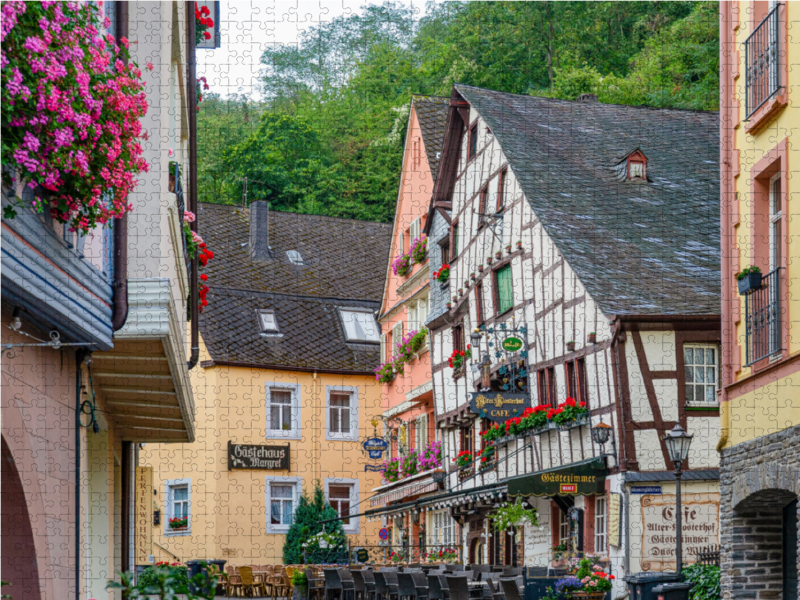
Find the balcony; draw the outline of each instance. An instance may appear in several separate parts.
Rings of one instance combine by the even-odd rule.
[[[759,109],[778,94],[782,87],[780,79],[779,58],[779,10],[782,4],[776,4],[745,42],[746,88],[746,120],[750,120]]]
[[[746,355],[746,366],[773,355],[783,350],[781,339],[780,271],[784,268],[779,267],[763,277],[760,288],[745,296]]]

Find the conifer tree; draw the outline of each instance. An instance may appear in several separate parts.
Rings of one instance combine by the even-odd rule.
[[[320,483],[316,482],[311,497],[304,492],[295,512],[293,522],[286,536],[283,551],[284,564],[300,564],[304,562],[304,550],[306,564],[347,563],[347,540],[341,520],[336,520],[325,523],[320,522],[336,518],[337,514],[327,501]],[[323,544],[329,547],[321,547],[319,542],[324,539]]]

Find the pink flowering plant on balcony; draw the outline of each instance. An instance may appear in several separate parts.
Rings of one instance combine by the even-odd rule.
[[[397,353],[396,358],[408,363],[413,359],[415,354],[424,346],[428,330],[424,327],[419,330],[414,330],[409,332],[403,337],[401,342],[397,344]]]
[[[403,277],[409,274],[411,270],[411,259],[410,255],[406,254],[402,254],[395,259],[392,264],[392,269],[394,274]]]
[[[418,455],[418,466],[420,472],[442,467],[441,458],[441,442],[435,441],[428,444]]]
[[[3,186],[20,189],[25,185],[45,191],[36,194],[32,204],[37,213],[48,209],[53,218],[75,230],[86,232],[132,209],[126,198],[136,185],[139,174],[148,170],[140,140],[147,138],[139,120],[148,112],[141,72],[135,62],[128,62],[128,40],[122,36],[118,41],[100,31],[110,23],[102,22],[98,3],[9,1],[2,4],[2,55],[0,59]],[[4,218],[12,218],[17,214],[13,205],[4,210]]]
[[[409,254],[414,264],[421,264],[426,259],[427,253],[427,238],[423,233],[419,238],[415,238],[412,242],[409,250]]]

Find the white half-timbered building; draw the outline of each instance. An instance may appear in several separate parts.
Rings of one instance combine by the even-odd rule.
[[[439,211],[429,230],[430,244],[442,249],[432,254],[432,273],[445,261],[452,265],[448,285],[432,282],[437,291],[430,313],[432,368],[438,434],[444,442],[450,471],[445,492],[425,510],[448,509],[462,526],[463,553],[469,562],[548,568],[554,546],[571,540],[573,550],[602,555],[617,578],[614,594],[622,588],[622,575],[675,568],[675,474],[662,436],[677,423],[694,436],[688,464],[683,464],[684,562],[692,562],[699,548],[717,543],[718,469],[719,290],[719,217],[718,114],[710,112],[669,110],[601,104],[593,96],[573,102],[509,94],[456,84],[452,92],[447,130],[431,206]],[[470,392],[528,392],[531,406],[546,404],[555,407],[570,397],[589,405],[589,421],[499,442],[494,466],[456,469],[453,460],[461,451],[481,452],[481,431],[491,424],[470,409]],[[513,532],[493,531],[491,516],[500,503],[517,496],[537,509],[540,526]],[[611,438],[602,448],[592,440],[591,429],[602,421],[611,426]],[[458,371],[447,365],[453,350],[465,350],[469,343],[473,354]],[[528,348],[510,354],[499,347],[506,336],[524,338]],[[571,483],[588,471],[594,472],[591,490]],[[516,389],[504,390],[512,362],[517,374]],[[489,365],[482,377],[477,367],[488,355]]]

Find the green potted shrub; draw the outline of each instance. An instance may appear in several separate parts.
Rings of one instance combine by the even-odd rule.
[[[749,266],[736,274],[738,289],[740,295],[745,295],[761,289],[762,285],[762,276],[761,269],[757,266]]]
[[[293,573],[291,581],[293,588],[293,600],[306,600],[308,597],[308,579],[304,571],[298,569]]]

